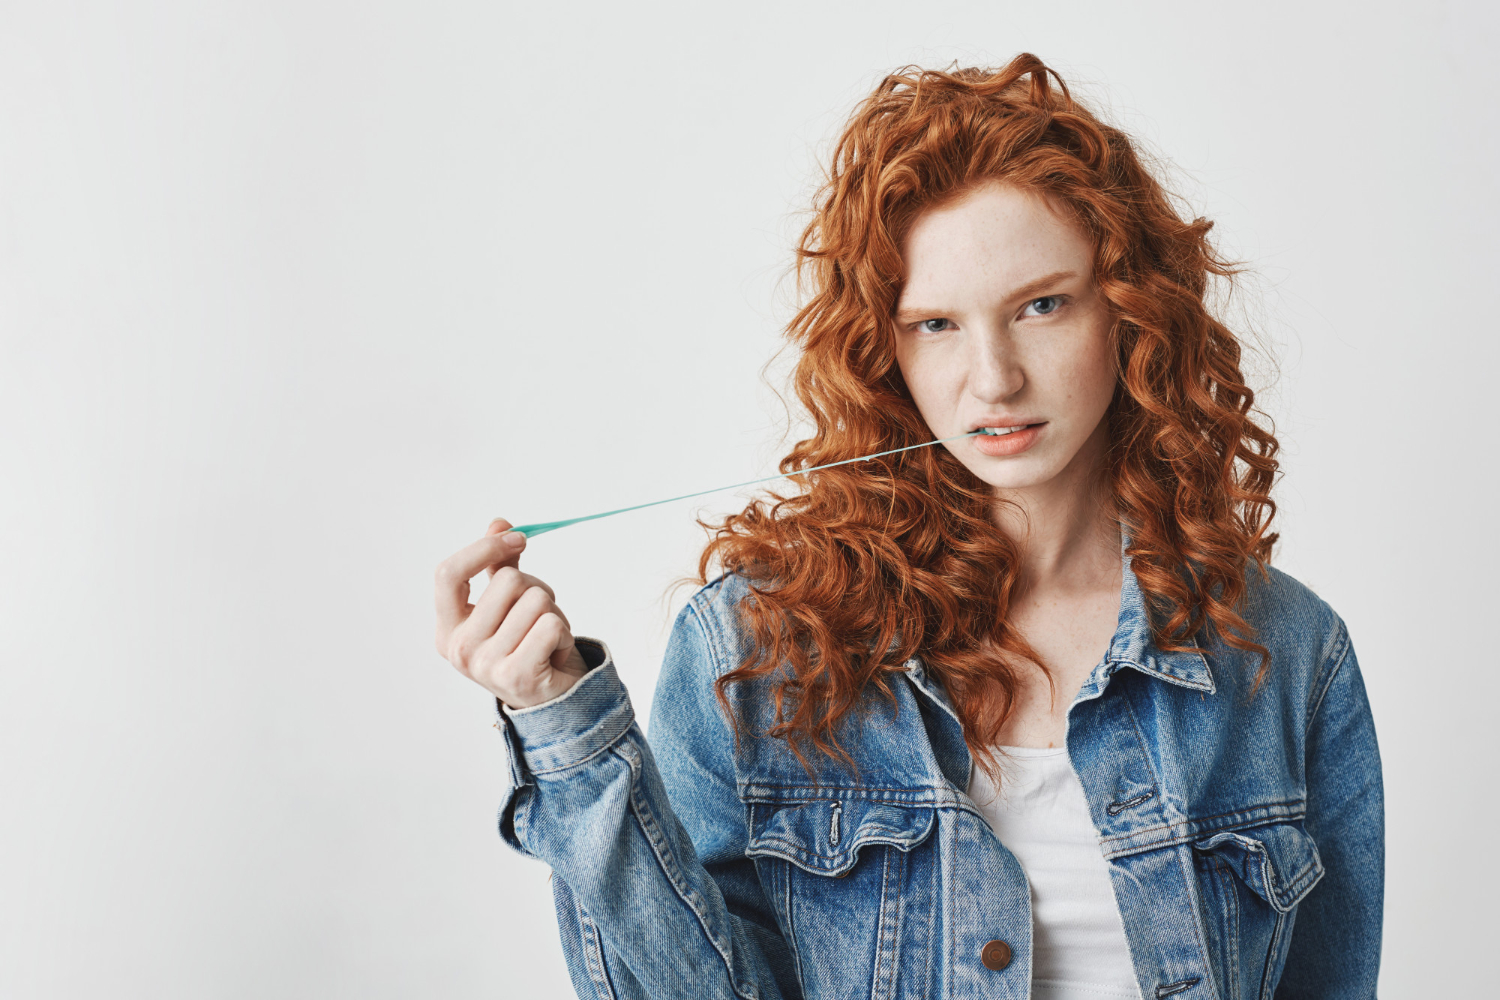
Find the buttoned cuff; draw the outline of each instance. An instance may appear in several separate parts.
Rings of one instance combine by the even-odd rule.
[[[522,757],[530,774],[541,775],[578,766],[617,743],[635,719],[627,691],[619,679],[607,646],[601,641],[579,636],[574,640],[590,671],[560,696],[540,704],[516,710],[497,702],[497,717],[516,753],[512,757]]]

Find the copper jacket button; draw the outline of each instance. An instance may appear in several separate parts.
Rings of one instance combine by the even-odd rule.
[[[1012,950],[1008,943],[1002,940],[991,940],[981,948],[981,961],[988,968],[995,971],[1003,970],[1010,964],[1012,957]]]

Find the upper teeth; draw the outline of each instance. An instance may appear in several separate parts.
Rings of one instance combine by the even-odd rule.
[[[1013,433],[1025,429],[1027,425],[1019,425],[1005,428],[988,427],[980,428],[981,432],[987,435],[994,436],[1001,436]]]

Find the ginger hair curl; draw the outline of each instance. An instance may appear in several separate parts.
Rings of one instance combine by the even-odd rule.
[[[991,489],[940,446],[803,475],[798,470],[932,439],[896,364],[893,314],[903,280],[902,240],[918,213],[984,181],[997,180],[1043,195],[1093,240],[1095,284],[1110,308],[1119,382],[1108,413],[1107,473],[1117,517],[1147,602],[1157,645],[1178,650],[1208,624],[1233,646],[1261,654],[1260,682],[1269,661],[1236,608],[1246,592],[1246,565],[1270,560],[1277,440],[1252,417],[1253,394],[1240,373],[1241,342],[1206,306],[1211,279],[1236,273],[1208,242],[1209,220],[1182,218],[1127,137],[1075,101],[1060,77],[1030,53],[999,69],[902,70],[885,78],[846,123],[797,251],[802,305],[786,331],[800,353],[792,383],[816,430],[779,462],[800,492],[757,500],[714,527],[698,565],[701,582],[714,564],[748,577],[753,590],[740,609],[754,639],[754,653],[716,683],[719,703],[731,715],[727,686],[759,676],[775,677],[775,723],[767,735],[785,739],[806,766],[806,745],[853,765],[836,737],[839,725],[871,688],[890,698],[889,676],[917,652],[949,692],[974,758],[994,775],[994,747],[1018,689],[1006,656],[1035,658],[1007,615],[1020,571],[1017,547],[993,522]]]

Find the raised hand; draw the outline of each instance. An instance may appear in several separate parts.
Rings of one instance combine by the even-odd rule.
[[[527,708],[555,698],[570,689],[585,674],[587,667],[575,644],[569,622],[557,605],[552,587],[517,568],[527,538],[511,531],[511,523],[498,518],[490,524],[484,536],[441,562],[436,571],[436,648],[454,667],[512,708]],[[470,580],[486,569],[492,576],[476,604],[469,604]]]

